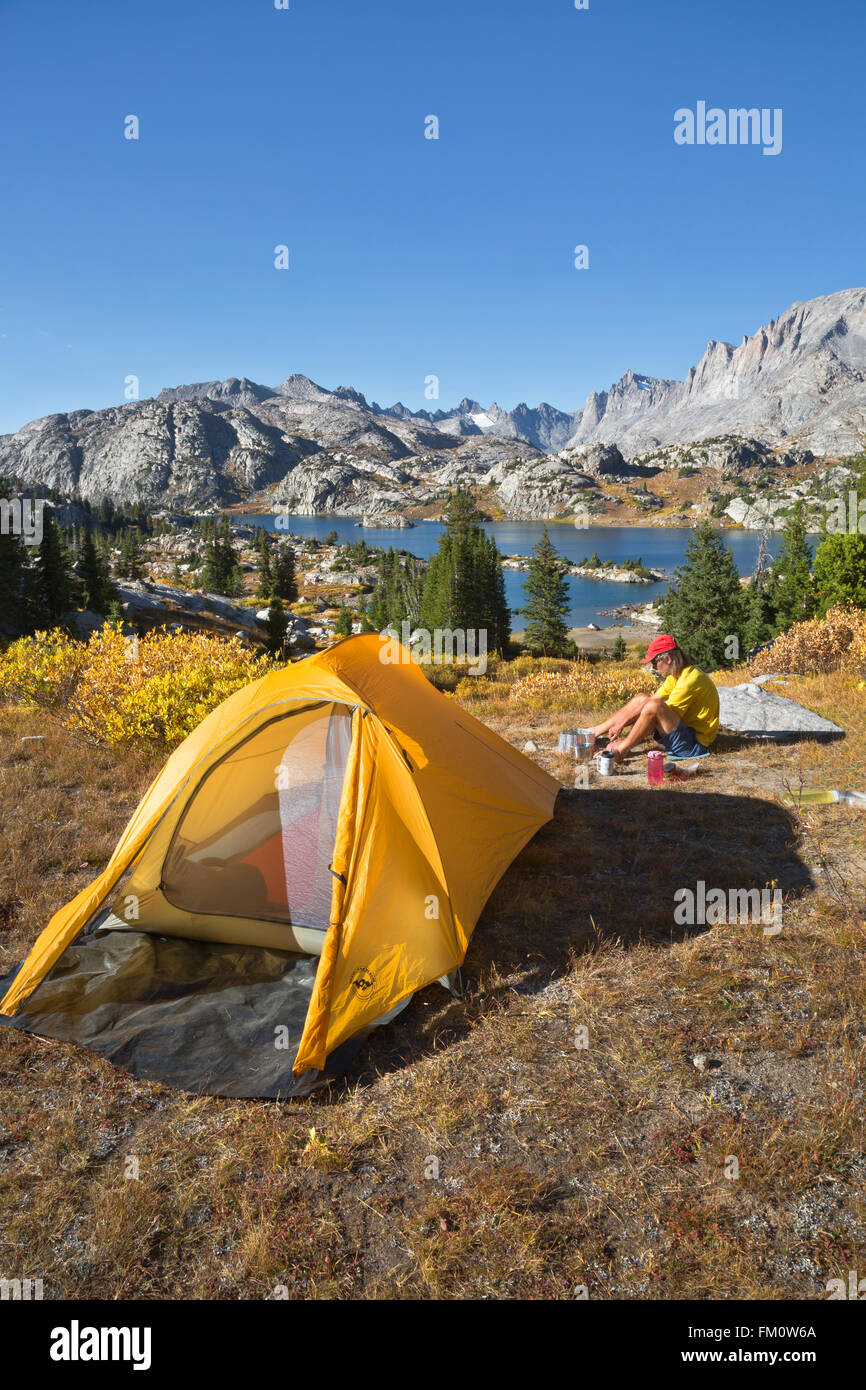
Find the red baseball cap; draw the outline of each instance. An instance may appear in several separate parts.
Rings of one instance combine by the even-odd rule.
[[[673,650],[677,648],[677,643],[673,636],[666,634],[659,634],[652,639],[648,648],[644,665],[649,665],[656,656]]]

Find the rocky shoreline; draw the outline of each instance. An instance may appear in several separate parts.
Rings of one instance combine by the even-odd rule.
[[[632,584],[649,584],[671,580],[671,576],[663,570],[645,567],[645,573],[611,563],[597,566],[585,566],[569,562],[563,571],[567,574],[595,580]],[[505,556],[502,560],[502,568],[522,572],[529,570],[530,557],[519,556]]]
[[[660,625],[660,617],[652,604],[624,604],[611,609],[599,610],[598,617],[612,617],[616,621],[610,626],[617,626],[628,625],[645,627],[657,630]]]

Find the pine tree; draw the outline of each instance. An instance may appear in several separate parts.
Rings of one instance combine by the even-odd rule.
[[[282,600],[275,595],[270,602],[267,619],[267,646],[269,651],[275,655],[284,651],[288,620]]]
[[[443,517],[449,534],[455,535],[462,531],[467,531],[478,521],[480,514],[474,499],[468,490],[458,487],[450,496],[443,512]]]
[[[144,575],[144,558],[138,530],[127,526],[121,534],[119,559],[117,565],[117,573],[119,577],[135,580],[141,580]]]
[[[79,576],[84,589],[84,598],[87,608],[104,615],[115,592],[111,583],[108,567],[101,550],[97,548],[92,532],[88,530],[84,533],[81,543],[79,561]]]
[[[770,641],[776,634],[773,619],[772,607],[767,594],[766,583],[762,584],[759,576],[753,576],[743,594],[744,610],[744,630],[742,655],[748,655],[753,649]]]
[[[258,539],[258,551],[259,555],[258,570],[259,574],[258,595],[266,599],[270,598],[273,586],[270,557],[270,544],[267,533],[264,528],[260,528]]]
[[[569,588],[565,575],[565,563],[551,542],[545,525],[541,538],[534,548],[523,587],[529,601],[521,611],[526,618],[525,641],[530,650],[549,656],[563,656],[567,649],[568,637],[565,619],[569,606]]]
[[[419,625],[424,579],[421,564],[415,556],[398,554],[391,551],[390,568],[386,590],[387,624],[401,632],[404,621],[413,629]]]
[[[201,585],[207,591],[232,596],[237,596],[243,593],[243,576],[231,539],[230,525],[227,516],[219,525],[211,519],[211,525],[205,547],[205,559]]]
[[[711,671],[736,662],[745,639],[747,607],[732,554],[706,518],[697,527],[687,543],[684,563],[675,570],[675,577],[659,607],[663,630],[670,633],[699,667]]]
[[[377,584],[368,604],[367,614],[372,630],[381,631],[388,625],[387,614],[381,584]]]
[[[292,602],[298,598],[294,551],[290,545],[280,546],[271,570],[272,580],[272,593],[286,602]]]
[[[627,652],[626,645],[623,635],[619,633],[616,638],[611,653],[612,659],[618,661],[624,660]]]
[[[50,509],[46,507],[43,511],[43,532],[36,563],[37,587],[37,597],[40,607],[52,624],[57,623],[64,612],[70,609],[74,600],[75,586],[68,548]]]
[[[205,555],[201,581],[203,589],[207,592],[221,592],[226,579],[219,542],[206,538],[205,545]]]
[[[814,565],[818,604],[823,615],[832,606],[850,604],[861,609],[866,607],[866,535],[855,532],[845,533],[836,533],[826,536],[818,547]]]
[[[335,625],[335,633],[341,637],[346,637],[352,634],[352,613],[350,608],[344,606],[340,610]]]
[[[812,559],[811,547],[807,538],[805,519],[802,503],[797,503],[787,520],[779,552],[770,569],[766,595],[774,635],[787,630],[793,623],[813,617],[817,608],[817,600],[811,575]]]
[[[477,521],[479,513],[471,494],[458,488],[450,498],[444,510],[445,530],[439,540],[436,553],[431,557],[422,585],[414,561],[407,561],[404,587],[414,580],[411,597],[417,597],[410,619],[429,631],[442,630],[485,631],[488,650],[505,651],[510,633],[510,612],[505,600],[505,590],[500,553],[493,539],[487,535]],[[388,598],[388,622],[393,625],[396,615],[392,611],[387,581],[384,590]]]
[[[507,652],[510,639],[510,610],[506,600],[505,577],[502,562],[502,557],[494,540],[485,533],[484,538],[485,545],[486,591],[489,597],[490,611],[490,647],[504,656]]]
[[[0,531],[0,622],[8,623],[10,628],[14,630],[24,626],[25,610],[25,546],[21,536],[11,531]]]

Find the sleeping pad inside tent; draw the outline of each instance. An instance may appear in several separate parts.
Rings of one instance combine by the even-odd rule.
[[[1,983],[0,1024],[83,1045],[133,1074],[206,1094],[282,1097],[306,1093],[343,1070],[371,1028],[392,1019],[421,987],[448,976],[462,964],[473,928],[490,893],[512,859],[552,814],[559,783],[432,686],[398,641],[373,633],[353,637],[264,677],[227,698],[177,748],[140,802],[103,873],[54,916],[23,963]]]

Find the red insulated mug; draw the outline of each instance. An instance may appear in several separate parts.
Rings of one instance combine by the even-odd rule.
[[[663,784],[664,764],[664,753],[657,750],[653,750],[648,753],[647,760],[647,776],[648,784],[652,786],[658,786]]]

